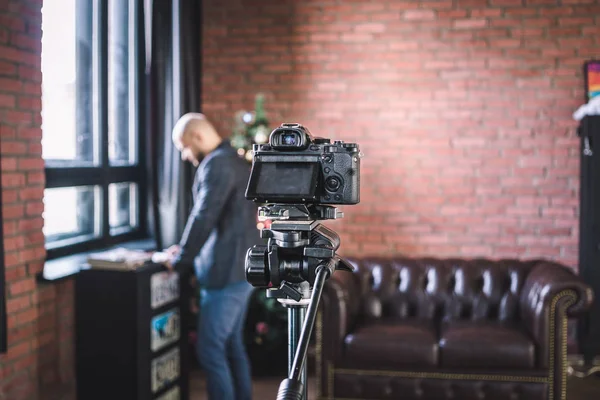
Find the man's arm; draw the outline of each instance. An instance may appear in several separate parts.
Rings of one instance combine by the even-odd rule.
[[[200,192],[188,219],[180,243],[180,250],[172,263],[174,267],[181,265],[193,265],[193,261],[206,241],[212,229],[216,226],[222,210],[233,188],[233,175],[224,158],[217,156],[210,160],[205,167],[200,185]]]

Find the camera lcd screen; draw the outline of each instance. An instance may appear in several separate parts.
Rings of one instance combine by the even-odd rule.
[[[274,199],[281,198],[314,198],[317,184],[317,173],[320,166],[318,162],[263,162],[255,165],[255,171],[253,171],[253,178],[249,188],[249,195],[253,197],[269,197]]]

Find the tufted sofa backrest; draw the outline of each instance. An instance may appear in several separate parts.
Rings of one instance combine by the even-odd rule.
[[[350,294],[350,313],[355,318],[359,316],[368,320],[379,319],[399,319],[412,318],[432,320],[439,322],[450,319],[510,321],[519,319],[519,297],[526,278],[536,261],[474,259],[398,258],[385,259],[367,259],[347,258],[355,268],[354,274],[358,297]]]

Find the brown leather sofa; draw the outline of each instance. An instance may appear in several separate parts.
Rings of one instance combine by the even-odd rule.
[[[593,294],[591,288],[569,269],[556,263],[545,261],[435,259],[431,258],[399,258],[395,259],[349,259],[356,269],[353,273],[338,271],[326,282],[317,320],[315,333],[317,389],[319,399],[446,399],[565,400],[566,382],[567,318],[581,315],[590,306]]]

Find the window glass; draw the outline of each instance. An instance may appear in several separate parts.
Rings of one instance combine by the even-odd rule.
[[[77,187],[69,187],[45,189],[44,196],[44,209],[43,214],[44,224],[43,231],[48,245],[61,245],[67,242],[73,242],[90,239],[99,236],[100,232],[99,216],[100,196],[100,188],[93,186],[79,186]]]
[[[137,184],[125,182],[126,183],[115,183],[109,185],[109,219],[110,231],[113,235],[130,230],[138,226],[137,217]]]
[[[92,30],[90,2],[73,0],[44,1],[42,9],[42,51],[41,55],[42,75],[42,155],[48,165],[57,166],[87,166],[97,164],[96,147],[93,131],[92,96]]]
[[[112,165],[134,164],[136,162],[135,151],[136,146],[134,133],[135,129],[135,118],[131,118],[130,111],[134,108],[131,104],[134,99],[133,95],[134,91],[132,87],[134,80],[130,78],[134,75],[132,51],[134,47],[129,37],[133,37],[131,30],[136,26],[129,22],[130,13],[126,3],[122,0],[109,0],[108,5],[109,12],[108,29],[108,112],[109,160]]]

